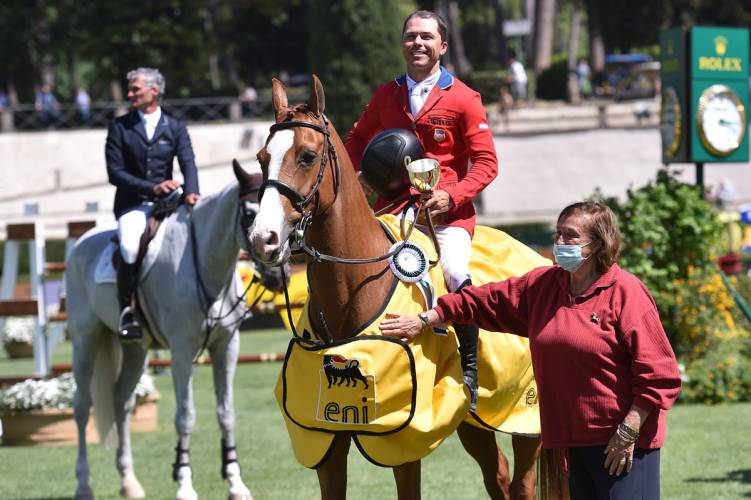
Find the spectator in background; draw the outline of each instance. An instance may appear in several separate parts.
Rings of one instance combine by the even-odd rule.
[[[247,85],[240,95],[239,98],[242,104],[242,112],[244,117],[252,117],[256,111],[257,93],[256,89],[252,85]]]
[[[503,125],[506,131],[509,131],[510,127],[509,111],[513,106],[513,97],[508,84],[502,84],[501,86],[499,98],[498,111],[499,118]]]
[[[82,125],[86,125],[88,123],[91,113],[91,99],[85,88],[79,87],[76,92],[75,102],[81,126]]]
[[[591,75],[592,77],[591,69],[588,63],[585,59],[580,59],[575,69],[579,90],[582,97],[588,97],[592,92]]]
[[[511,91],[515,104],[518,105],[527,100],[527,88],[528,78],[524,66],[517,58],[516,52],[514,50],[510,50],[509,55],[509,67],[511,74],[510,82],[511,84]]]
[[[40,119],[43,125],[50,129],[54,129],[59,120],[60,116],[59,110],[60,106],[59,103],[53,93],[50,85],[45,83],[36,95],[35,108],[39,113]]]
[[[9,107],[9,98],[7,94],[4,90],[0,90],[0,111],[1,111]]]

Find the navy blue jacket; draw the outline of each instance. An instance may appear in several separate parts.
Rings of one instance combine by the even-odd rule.
[[[109,182],[117,187],[114,205],[115,216],[119,218],[124,213],[155,197],[153,189],[158,183],[172,178],[173,160],[176,155],[184,178],[184,194],[199,193],[198,179],[193,150],[185,124],[177,120],[162,110],[162,114],[151,141],[147,139],[145,128],[136,109],[112,121],[109,127],[106,143],[105,152]]]

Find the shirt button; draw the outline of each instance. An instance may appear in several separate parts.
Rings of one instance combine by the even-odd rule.
[[[417,124],[413,123],[412,122],[411,127],[414,131],[416,129],[416,125]]]

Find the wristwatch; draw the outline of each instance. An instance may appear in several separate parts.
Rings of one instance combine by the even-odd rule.
[[[421,312],[417,315],[425,327],[429,327],[430,326],[427,312]]]

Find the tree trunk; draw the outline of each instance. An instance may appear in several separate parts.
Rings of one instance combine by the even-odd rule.
[[[534,37],[535,41],[534,60],[534,71],[537,76],[544,70],[551,66],[552,58],[552,52],[554,36],[554,29],[556,0],[537,0],[535,10],[535,22]]]
[[[46,4],[45,0],[38,0],[37,3],[36,35],[36,39],[38,47],[39,58],[38,62],[39,66],[39,76],[42,84],[54,85],[53,62],[53,57],[50,51],[50,44],[51,38],[49,22],[46,12]]]
[[[593,73],[596,74],[605,70],[605,46],[603,37],[598,3],[597,0],[587,0],[590,55]]]
[[[214,91],[221,89],[221,77],[219,67],[219,57],[217,49],[218,43],[217,29],[218,9],[217,0],[208,0],[204,12],[204,32],[207,42],[208,67],[211,87]]]
[[[572,3],[572,10],[570,30],[568,65],[568,85],[567,89],[569,102],[577,104],[580,102],[581,91],[576,73],[576,67],[578,55],[581,18],[581,0],[574,0]]]
[[[453,65],[453,70],[460,78],[464,78],[472,72],[472,66],[466,55],[463,44],[463,40],[461,34],[460,13],[457,1],[440,0],[437,4],[437,10],[446,20],[448,24],[449,36],[449,48],[447,52],[450,56],[444,60],[446,66]]]
[[[498,50],[501,66],[505,69],[508,65],[508,52],[506,39],[504,31],[504,23],[503,0],[493,0],[492,5],[494,12],[495,28],[495,32],[498,42]]]

